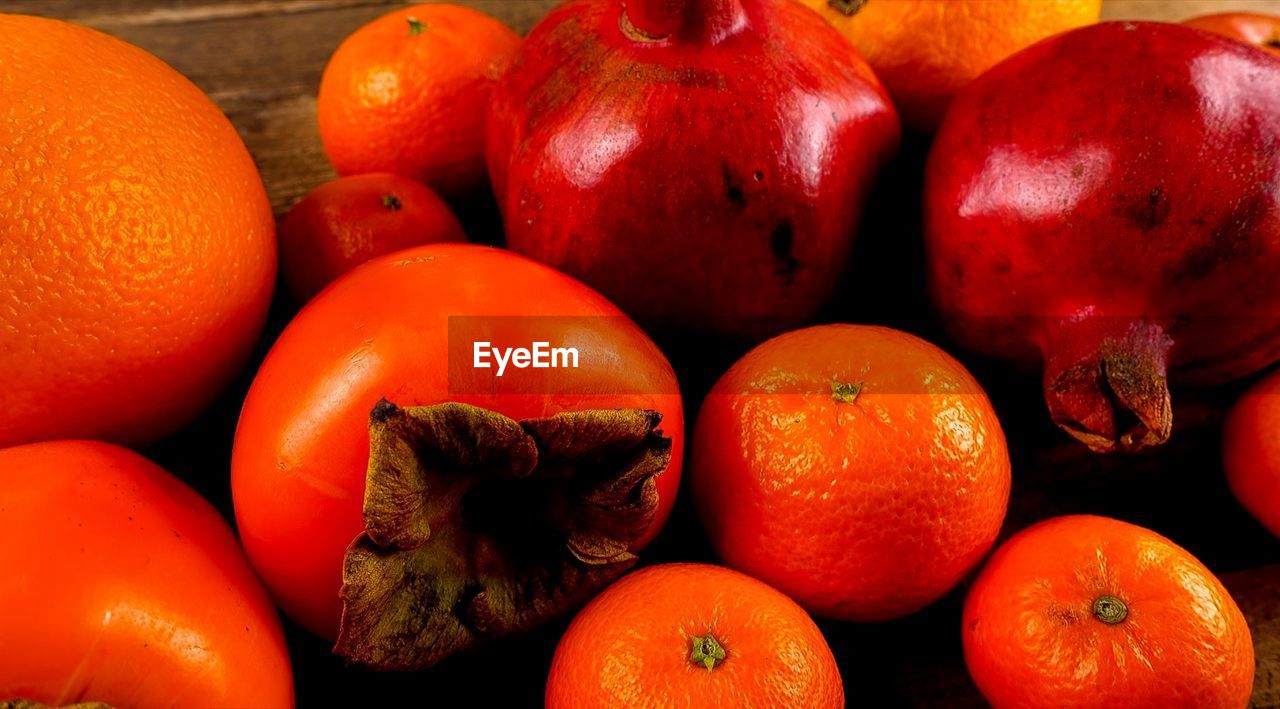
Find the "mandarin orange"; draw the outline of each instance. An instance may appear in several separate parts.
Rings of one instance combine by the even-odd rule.
[[[483,155],[485,119],[494,84],[513,60],[521,38],[497,19],[468,7],[447,3],[431,3],[391,12],[358,29],[338,47],[325,69],[319,91],[317,108],[321,138],[331,162],[341,176],[385,171],[412,178],[451,198],[466,197],[487,182]]]
[[[587,707],[735,707],[769,709],[837,709],[844,706],[843,684],[833,656],[817,626],[794,601],[759,581],[722,567],[683,563],[649,567],[626,576],[604,591],[575,618],[556,650],[546,692],[547,709]]]
[[[967,83],[1008,56],[1046,37],[1099,20],[1102,0],[802,0],[832,22],[859,49],[889,91],[905,125],[917,131],[933,131],[953,96]]]
[[[1188,552],[1155,532],[1114,519],[1081,515],[1055,518],[1026,529],[1001,546],[982,571],[965,601],[963,634],[965,656],[971,675],[987,699],[997,708],[1100,707],[1230,709],[1248,705],[1254,676],[1253,643],[1244,616],[1217,578]]]
[[[1228,484],[1242,506],[1276,536],[1280,536],[1280,370],[1264,378],[1247,391],[1232,408],[1224,424],[1223,461]]]
[[[815,615],[845,620],[876,621],[907,615],[940,598],[974,567],[994,543],[1005,514],[1010,490],[1010,465],[1002,429],[983,390],[962,365],[938,348],[914,336],[888,328],[852,325],[829,325],[792,332],[770,340],[747,354],[722,377],[705,401],[697,421],[692,448],[692,492],[714,547],[725,562],[782,590]]]

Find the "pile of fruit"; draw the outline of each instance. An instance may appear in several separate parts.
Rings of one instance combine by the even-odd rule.
[[[1243,510],[1280,537],[1280,371],[1280,231],[1280,17],[1234,14],[1168,23],[1098,21],[1100,0],[568,0],[523,37],[476,9],[438,2],[395,11],[357,30],[332,54],[317,95],[319,133],[339,179],[314,189],[277,224],[257,170],[234,127],[198,88],[154,56],[106,34],[55,20],[0,14],[0,438],[0,707],[292,707],[298,689],[279,612],[326,644],[351,672],[434,673],[453,658],[503,650],[535,631],[561,630],[543,695],[548,707],[662,706],[839,707],[861,695],[823,636],[831,626],[893,622],[961,593],[949,621],[976,689],[994,707],[1245,707],[1255,687],[1255,636],[1221,580],[1178,542],[1113,515],[1008,516],[1022,441],[960,357],[1041,375],[1043,407],[1083,460],[1148,460],[1178,434],[1176,394],[1247,380],[1223,427],[1223,470]],[[853,293],[855,235],[890,173],[912,159],[904,145],[925,146],[928,161],[899,233],[923,232],[920,245],[882,244],[931,302],[938,331],[831,322],[831,304]],[[202,494],[138,453],[188,427],[239,375],[251,379],[220,479],[196,486],[231,487],[236,531]],[[647,563],[680,494],[700,522],[703,553]],[[504,248],[467,242],[471,225],[454,210],[491,197],[502,214]],[[278,271],[289,324],[263,342]],[[706,361],[737,360],[706,377]]]

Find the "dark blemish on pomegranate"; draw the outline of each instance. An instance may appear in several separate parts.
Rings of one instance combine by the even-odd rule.
[[[794,233],[793,228],[789,220],[784,220],[773,231],[771,239],[771,246],[774,258],[778,263],[777,274],[783,277],[787,283],[792,282],[801,265],[794,257],[793,253],[794,241]]]
[[[726,163],[723,167],[723,180],[726,196],[733,206],[740,210],[746,208],[746,199],[745,192],[735,179],[732,173],[730,166]]]
[[[393,194],[383,195],[381,202],[383,207],[391,211],[399,211],[402,207],[402,202],[399,197]]]
[[[763,182],[765,175],[763,171],[757,169],[753,175],[754,180],[758,183]]]
[[[1169,216],[1171,207],[1162,187],[1156,187],[1143,197],[1134,201],[1124,209],[1124,216],[1143,231],[1151,231],[1165,222]]]
[[[1242,202],[1217,224],[1209,241],[1191,248],[1173,265],[1168,274],[1168,282],[1175,286],[1209,276],[1219,267],[1230,261],[1251,259],[1261,256],[1259,247],[1251,236],[1258,221],[1266,219],[1270,209],[1270,197],[1260,193]],[[1202,228],[1208,221],[1202,216],[1190,221]]]
[[[678,84],[685,87],[704,88],[711,88],[721,92],[728,87],[724,76],[716,71],[688,68],[671,71],[665,70],[670,73],[669,82]],[[659,68],[659,78],[664,70]]]
[[[1078,163],[1072,167],[1071,174],[1073,178],[1079,178],[1083,176],[1085,172],[1085,167],[1082,163]]]

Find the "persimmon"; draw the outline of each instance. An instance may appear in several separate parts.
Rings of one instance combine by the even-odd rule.
[[[1185,20],[1182,24],[1203,30],[1223,35],[1265,50],[1280,56],[1280,15],[1273,15],[1258,13],[1228,12],[1199,16]]]
[[[136,453],[103,442],[57,441],[0,449],[0,563],[7,572],[0,576],[0,705],[15,699],[56,706],[88,701],[116,707],[290,707],[293,703],[290,663],[278,617],[226,522],[203,498],[165,471]]]
[[[579,613],[557,646],[547,687],[545,704],[550,709],[585,707],[655,707],[660,706],[837,709],[844,706],[844,694],[838,667],[818,627],[795,602],[766,584],[729,569],[701,564],[668,564],[641,569],[613,584]]]
[[[815,615],[846,620],[877,621],[909,614],[938,599],[973,569],[994,543],[1005,515],[1010,489],[1010,465],[1002,428],[982,388],[962,365],[938,348],[914,336],[888,328],[852,325],[828,325],[791,332],[760,345],[737,362],[714,386],[699,415],[692,445],[692,482],[694,498],[714,548],[725,562],[782,590]]]
[[[497,19],[472,8],[450,3],[429,3],[401,9],[378,18],[354,32],[336,49],[322,76],[317,103],[319,126],[325,151],[340,175],[390,171],[416,180],[451,198],[465,197],[485,184],[484,119],[495,83],[515,57],[521,37]]]
[[[1224,425],[1223,463],[1229,486],[1243,507],[1276,536],[1280,536],[1280,372],[1274,372],[1250,388],[1233,406]]]
[[[965,602],[963,628],[964,654],[970,673],[985,697],[998,709],[1015,706],[1019,709],[1073,707],[1230,708],[1248,705],[1254,674],[1253,642],[1243,614],[1217,578],[1191,554],[1155,532],[1113,519],[1085,515],[1054,518],[1025,529],[999,547],[978,577]]]
[[[336,179],[315,189],[293,207],[282,223],[279,234],[282,274],[291,292],[298,301],[305,302],[343,273],[375,257],[410,247],[431,243],[467,241],[463,228],[446,203],[430,189],[410,179],[389,173],[375,173]]]
[[[257,342],[270,303],[276,275],[275,223],[266,193],[252,159],[232,124],[194,84],[147,51],[86,27],[50,19],[0,14],[0,210],[0,446],[59,438],[93,438],[134,445],[148,444],[193,420],[241,368]]]
[[[503,250],[464,244],[436,244],[383,256],[349,272],[306,305],[269,352],[247,396],[233,445],[232,484],[237,520],[249,556],[284,610],[351,660],[380,669],[420,668],[481,642],[524,630],[584,601],[635,563],[635,555],[665,522],[679,483],[683,427],[680,393],[669,363],[645,334],[604,298],[563,274]],[[501,350],[539,342],[577,353],[572,361],[538,368],[512,354],[500,370]]]

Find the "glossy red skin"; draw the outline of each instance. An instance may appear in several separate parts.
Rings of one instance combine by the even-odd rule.
[[[435,244],[383,256],[353,270],[313,299],[284,331],[267,356],[247,396],[236,433],[232,464],[232,488],[238,527],[250,558],[285,613],[316,634],[333,640],[339,624],[342,556],[363,528],[362,505],[369,454],[367,430],[370,412],[382,397],[403,407],[458,401],[494,410],[516,419],[550,416],[565,411],[599,408],[646,408],[662,413],[661,430],[673,439],[671,464],[658,478],[659,510],[648,532],[632,548],[638,550],[654,537],[665,522],[679,486],[684,433],[681,398],[675,376],[665,357],[643,332],[600,295],[573,279],[508,251],[466,244]],[[580,348],[582,369],[547,369],[543,380],[525,379],[533,387],[526,392],[483,388],[491,373],[477,374],[473,385],[451,387],[448,354],[450,316],[530,316],[528,335]]]
[[[969,349],[1034,365],[1054,354],[1054,348],[1088,346],[1072,333],[1066,318],[1122,326],[1137,319],[1149,320],[1171,337],[1170,377],[1191,382],[1221,382],[1256,371],[1280,355],[1280,141],[1280,60],[1224,38],[1171,24],[1110,22],[1083,28],[1043,41],[999,64],[960,93],[939,130],[929,160],[924,203],[931,293],[953,336]]]
[[[116,707],[293,707],[293,691],[289,657],[278,616],[225,520],[199,495],[160,467],[128,449],[92,441],[54,441],[0,449],[0,566],[6,571],[0,575],[0,704],[19,697],[58,707],[77,702],[100,702]]]
[[[622,0],[573,0],[553,11],[532,31],[514,65],[496,89],[488,126],[487,163],[504,214],[509,248],[583,279],[640,321],[664,328],[699,328],[732,335],[761,336],[784,330],[809,318],[830,297],[848,259],[862,206],[877,171],[897,147],[901,128],[884,88],[845,40],[810,9],[777,0],[688,0],[685,14],[669,21],[674,33],[660,40],[645,39],[637,29],[626,30]],[[631,14],[661,14],[664,0],[631,0]],[[683,3],[665,2],[678,13]]]
[[[1263,49],[1280,56],[1280,15],[1270,15],[1259,13],[1235,13],[1229,12],[1201,16],[1185,20],[1182,24],[1199,29],[1224,35]]]

